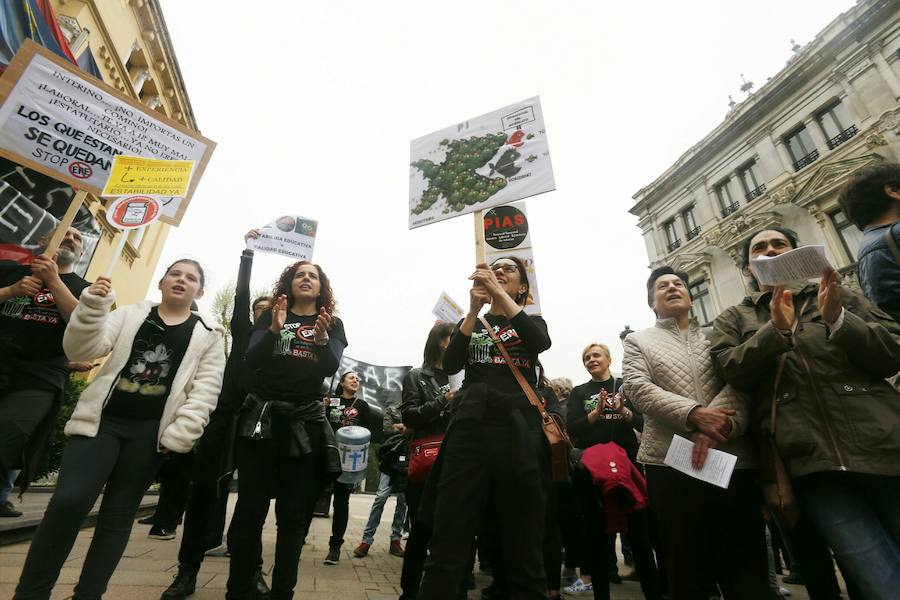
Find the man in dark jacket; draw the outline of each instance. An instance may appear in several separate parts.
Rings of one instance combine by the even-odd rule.
[[[771,435],[771,410],[776,409],[774,440],[789,472],[802,512],[810,518],[834,552],[841,565],[869,599],[893,598],[900,587],[900,532],[897,516],[900,488],[900,395],[885,379],[900,370],[900,326],[860,295],[840,285],[836,271],[828,268],[818,284],[762,286],[736,306],[726,309],[715,321],[711,350],[726,381],[751,394],[755,424],[764,434]],[[776,256],[797,247],[796,235],[786,229],[773,227],[750,236],[744,246],[744,263],[760,256]]]
[[[861,170],[852,177],[840,195],[839,201],[846,217],[864,232],[858,251],[858,271],[861,288],[869,300],[896,320],[900,320],[900,227],[896,226],[900,218],[900,163],[881,163]]]

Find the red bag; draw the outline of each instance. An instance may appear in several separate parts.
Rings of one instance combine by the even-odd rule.
[[[439,452],[441,444],[444,438],[443,434],[431,436],[417,439],[410,442],[410,460],[407,478],[408,483],[419,485],[424,483],[428,475],[432,469]]]

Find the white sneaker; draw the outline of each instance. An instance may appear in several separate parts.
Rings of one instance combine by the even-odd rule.
[[[593,595],[593,587],[592,583],[586,583],[579,577],[573,584],[564,588],[563,591],[568,595]]]

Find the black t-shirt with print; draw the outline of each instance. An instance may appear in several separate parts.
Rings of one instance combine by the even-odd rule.
[[[342,397],[338,398],[328,398],[326,401],[326,416],[335,433],[340,428],[346,426],[360,426],[368,429],[372,419],[372,411],[367,402],[362,399],[348,399]]]
[[[183,323],[169,326],[164,323],[154,306],[134,337],[130,358],[121,372],[104,409],[104,414],[134,420],[157,420],[161,418],[172,383],[187,350],[195,326],[200,317],[193,314]]]
[[[465,367],[464,387],[481,382],[498,391],[505,393],[521,393],[521,388],[489,334],[479,319],[474,325],[471,337],[464,336],[457,327],[444,356],[443,367],[449,373],[455,373]],[[485,318],[494,329],[515,364],[533,388],[537,385],[536,367],[538,354],[549,348],[551,344],[545,321],[539,316],[530,316],[521,311],[510,320],[502,315],[485,314]]]
[[[576,448],[586,449],[596,444],[614,442],[624,449],[634,462],[638,449],[638,441],[634,430],[642,430],[643,416],[636,411],[629,400],[623,399],[621,404],[632,412],[632,418],[629,423],[621,418],[621,411],[615,394],[620,389],[622,381],[612,377],[600,382],[591,380],[574,388],[567,399],[567,429]],[[592,424],[586,416],[597,407],[601,399],[601,393],[604,389],[608,395],[607,406],[602,410],[603,416]]]
[[[329,342],[321,347],[314,343],[314,328],[317,315],[300,316],[288,311],[284,326],[277,337],[270,332],[271,312],[263,314],[254,326],[245,358],[246,365],[250,372],[251,389],[267,400],[275,399],[302,403],[314,401],[321,402],[323,383],[326,377],[331,377],[338,369],[343,350],[347,345],[343,324],[339,318],[334,319],[332,328],[329,332]]]
[[[46,288],[34,296],[11,298],[0,304],[0,358],[13,376],[17,387],[38,387],[50,389],[63,389],[68,375],[68,362],[61,345],[67,322],[59,314],[53,294]],[[0,287],[10,286],[26,276],[32,274],[30,266],[0,260]],[[64,273],[59,277],[76,299],[90,284],[75,273]]]

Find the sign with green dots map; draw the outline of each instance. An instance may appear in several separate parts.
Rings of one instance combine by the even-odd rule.
[[[414,228],[554,190],[555,184],[539,97],[534,97],[410,141],[409,229]]]

